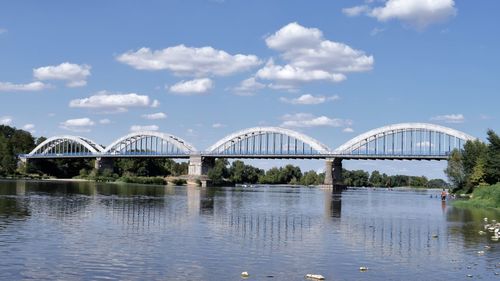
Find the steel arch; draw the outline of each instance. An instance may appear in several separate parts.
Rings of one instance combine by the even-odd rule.
[[[180,138],[170,134],[152,131],[137,131],[124,136],[118,139],[111,144],[106,147],[102,152],[102,154],[116,154],[121,143],[127,145],[143,138],[148,137],[155,137],[173,145],[181,151],[186,154],[198,151],[192,145]]]
[[[81,145],[87,149],[92,153],[97,154],[101,153],[104,148],[96,143],[88,139],[83,137],[67,135],[61,136],[55,136],[47,139],[32,150],[27,156],[32,156],[36,154],[47,154],[50,150],[58,145],[67,141],[71,141]]]
[[[290,137],[300,141],[305,144],[309,145],[310,147],[318,152],[318,154],[329,154],[330,150],[327,146],[316,140],[308,136],[298,132],[291,130],[278,127],[254,127],[238,131],[227,136],[223,138],[208,148],[206,152],[213,154],[217,154],[221,147],[224,147],[226,144],[241,141],[260,134],[272,133],[289,136]]]
[[[343,144],[333,151],[333,154],[348,154],[368,144],[369,142],[376,141],[380,138],[389,135],[393,135],[397,133],[405,133],[415,131],[422,131],[447,135],[458,139],[464,142],[477,139],[463,132],[450,128],[438,125],[426,123],[400,123],[398,124],[393,124],[374,129],[359,135]]]

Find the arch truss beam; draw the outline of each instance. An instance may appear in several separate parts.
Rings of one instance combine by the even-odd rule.
[[[105,148],[102,152],[102,156],[135,156],[133,155],[142,156],[164,156],[187,155],[197,151],[192,145],[191,145],[182,139],[170,134],[150,131],[141,131],[132,133],[120,138]]]
[[[314,139],[298,132],[282,128],[274,127],[255,127],[236,132],[223,138],[207,149],[207,153],[213,155],[238,155],[242,156],[261,155],[261,156],[272,155],[302,156],[303,155],[325,155],[330,153],[330,149],[325,145]]]
[[[334,150],[332,154],[339,155],[396,156],[405,156],[414,157],[426,156],[430,157],[435,156],[447,156],[454,148],[462,148],[466,141],[475,140],[475,138],[462,132],[449,128],[437,125],[424,123],[402,123],[382,127],[369,131],[354,138]]]

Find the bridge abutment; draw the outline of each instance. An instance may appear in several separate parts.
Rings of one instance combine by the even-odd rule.
[[[325,177],[324,184],[333,186],[334,190],[341,190],[345,188],[345,186],[343,182],[342,171],[342,158],[332,158],[334,159],[330,159],[326,160],[325,165]]]
[[[114,162],[112,158],[105,158],[97,157],[95,161],[94,167],[97,171],[102,172],[106,170],[110,170],[113,171],[114,169]]]

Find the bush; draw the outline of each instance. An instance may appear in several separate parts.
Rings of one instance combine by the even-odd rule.
[[[162,185],[166,184],[164,178],[160,177],[145,177],[123,176],[117,179],[117,181],[127,183],[147,184]]]
[[[486,208],[500,208],[500,182],[495,185],[487,186],[480,186],[474,189],[471,199],[466,201],[457,201],[454,205],[461,206],[466,206]]]
[[[172,182],[174,185],[179,186],[187,184],[187,181],[184,179],[176,179],[172,180]],[[200,180],[200,184],[201,186],[201,182]]]

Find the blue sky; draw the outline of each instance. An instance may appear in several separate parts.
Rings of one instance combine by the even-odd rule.
[[[498,27],[500,20],[494,13],[500,9],[499,1],[407,0],[335,1],[224,1],[186,1],[12,1],[0,3],[0,122],[32,131],[37,136],[72,134],[85,136],[105,145],[134,129],[149,128],[178,135],[202,150],[233,131],[260,125],[284,126],[304,133],[334,148],[365,131],[392,123],[409,122],[429,122],[451,127],[484,139],[488,127],[500,132],[498,124],[500,100],[498,78],[500,67]],[[443,177],[444,163],[413,163],[348,161],[345,167]],[[322,161],[299,162],[306,169],[322,169]],[[278,161],[260,161],[263,167],[283,164]]]

